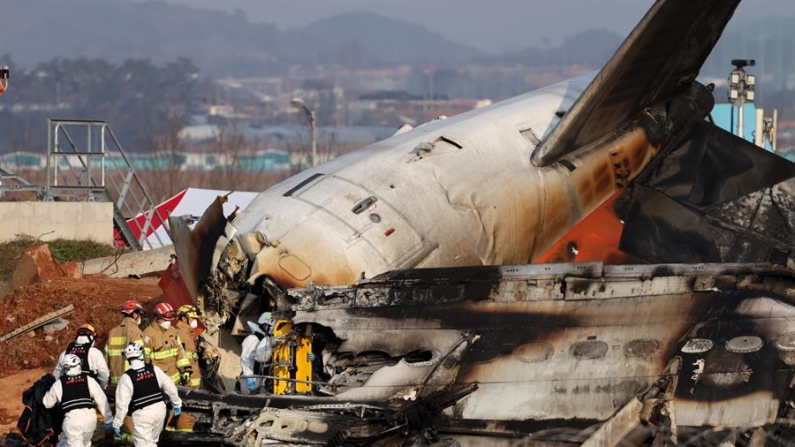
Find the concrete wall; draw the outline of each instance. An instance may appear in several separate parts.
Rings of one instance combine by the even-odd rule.
[[[171,256],[174,252],[173,245],[150,250],[127,252],[117,257],[114,256],[83,261],[78,267],[76,273],[77,277],[82,277],[83,275],[100,274],[115,278],[126,278],[130,275],[148,276],[155,275],[160,275],[170,264]]]
[[[113,244],[113,209],[111,203],[88,202],[0,202],[0,243],[10,241],[21,235],[26,235],[45,241],[57,239],[90,240],[111,245]]]

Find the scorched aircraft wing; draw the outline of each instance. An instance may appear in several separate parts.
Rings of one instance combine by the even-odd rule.
[[[725,427],[727,439],[746,440],[787,412],[795,324],[789,322],[795,296],[791,250],[793,238],[792,164],[723,131],[706,121],[714,102],[711,90],[694,79],[739,2],[723,0],[658,0],[603,69],[593,79],[575,79],[444,120],[434,121],[298,174],[260,194],[245,210],[225,218],[216,202],[191,233],[179,218],[169,219],[182,274],[192,298],[206,310],[209,332],[225,352],[215,373],[229,392],[239,371],[235,350],[248,320],[268,307],[266,296],[275,297],[319,359],[311,395],[249,397],[191,392],[185,406],[198,416],[201,435],[239,446],[271,443],[429,445],[450,437],[468,446],[516,440],[604,445],[676,442],[711,443],[713,438],[699,438],[705,427]],[[595,264],[522,265],[541,257],[607,200],[621,232],[619,249],[626,259],[653,264],[611,267]],[[558,439],[554,430],[577,431],[578,437]]]

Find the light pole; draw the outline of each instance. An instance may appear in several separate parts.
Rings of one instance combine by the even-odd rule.
[[[292,98],[291,103],[294,107],[302,109],[306,114],[308,118],[310,126],[311,136],[311,140],[312,160],[311,165],[312,167],[316,166],[317,162],[317,151],[316,128],[316,119],[315,112],[309,109],[305,102],[300,98]]]
[[[729,88],[729,100],[733,106],[738,107],[738,120],[737,135],[744,139],[744,106],[745,102],[753,102],[755,98],[754,85],[755,87],[755,76],[745,72],[744,67],[755,65],[755,60],[751,59],[746,60],[742,59],[735,59],[730,62],[736,67],[730,74],[729,79],[730,83]]]

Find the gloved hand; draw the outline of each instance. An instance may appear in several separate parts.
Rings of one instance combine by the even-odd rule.
[[[173,409],[173,413],[174,417],[176,417],[180,416],[181,412],[181,407],[174,407]]]
[[[310,352],[307,356],[309,362],[311,362],[315,361],[316,357],[314,353]]]
[[[192,373],[191,369],[187,368],[181,373],[180,379],[183,386],[184,385],[189,385],[190,383]]]
[[[254,390],[256,386],[256,382],[254,378],[247,378],[246,381],[247,387],[249,391],[254,391]]]
[[[119,439],[122,437],[120,429],[120,427],[118,428],[113,428],[114,438]]]

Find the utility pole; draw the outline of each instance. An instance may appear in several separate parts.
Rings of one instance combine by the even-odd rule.
[[[308,118],[310,126],[311,150],[312,155],[311,166],[313,167],[317,165],[318,158],[317,157],[317,149],[316,126],[316,116],[314,111],[308,108],[305,102],[300,98],[293,98],[290,103],[295,107],[303,110]]]

